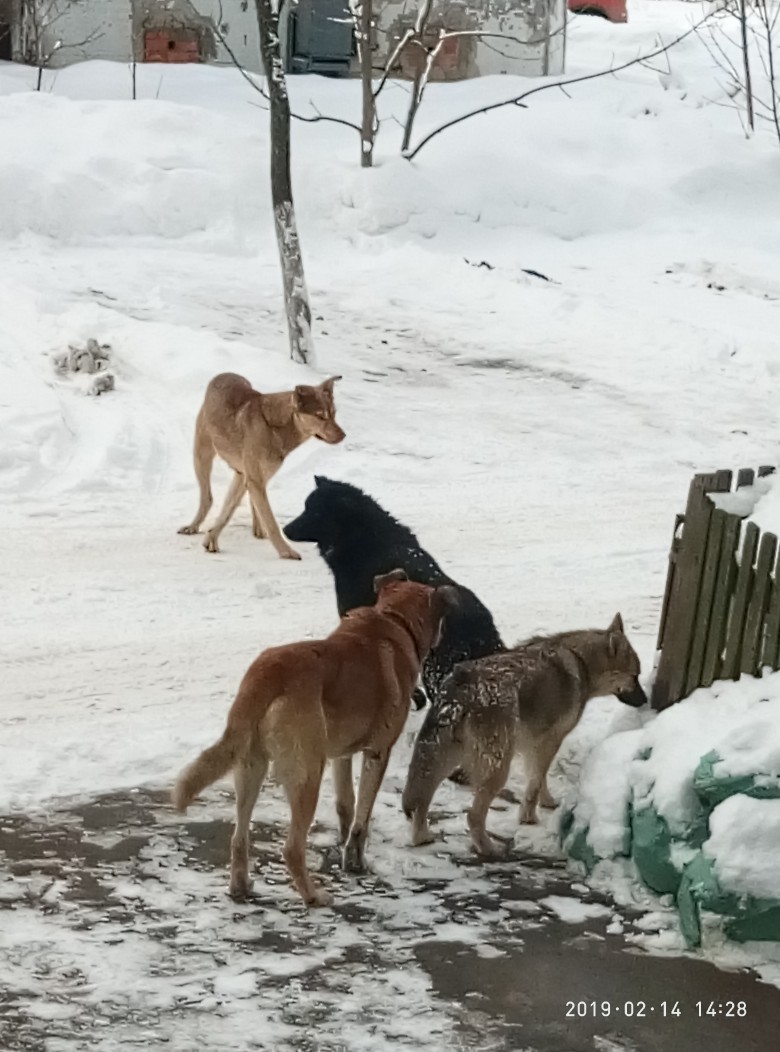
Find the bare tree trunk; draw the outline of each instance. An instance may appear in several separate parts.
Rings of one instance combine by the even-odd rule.
[[[376,101],[373,86],[372,52],[371,45],[373,14],[373,0],[361,0],[356,18],[362,89],[361,157],[361,167],[371,167],[373,163],[373,153],[377,129]]]
[[[137,101],[137,62],[138,42],[136,5],[135,0],[130,0],[131,18],[132,31],[131,40],[131,50],[132,52],[131,65],[132,99]]]
[[[303,261],[294,210],[290,162],[290,107],[280,53],[278,30],[278,5],[272,0],[256,0],[261,52],[267,80],[270,113],[271,185],[275,228],[280,258],[291,355],[294,361],[312,365],[314,352],[311,328],[311,313],[304,273]]]
[[[422,94],[438,50],[438,46],[428,53],[424,43],[424,36],[432,8],[433,0],[422,0],[418,13],[413,33],[409,39],[408,44],[419,50],[414,77],[407,116],[404,128],[401,150],[402,155],[406,155],[410,144],[416,114],[422,98]]]
[[[411,91],[407,116],[404,127],[401,149],[402,155],[405,155],[409,148],[415,119],[420,101],[422,83],[424,70],[422,66],[415,73]]]
[[[766,17],[768,70],[769,88],[771,95],[771,105],[774,124],[779,144],[780,142],[780,87],[777,82],[774,55],[774,38],[773,34],[774,20],[770,20],[767,4],[762,3],[763,13]]]
[[[740,0],[740,16],[741,40],[743,56],[747,113],[747,123],[751,132],[755,131],[754,108],[747,33],[747,19],[746,0]]]

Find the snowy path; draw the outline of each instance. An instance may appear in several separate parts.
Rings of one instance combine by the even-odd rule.
[[[671,1046],[714,1052],[756,1052],[773,1046],[780,992],[743,975],[718,971],[707,963],[626,953],[643,924],[634,912],[622,918],[601,895],[573,896],[566,870],[531,856],[485,867],[428,851],[423,864],[356,880],[340,877],[326,829],[316,825],[312,834],[329,880],[336,881],[339,901],[335,909],[307,914],[289,891],[278,853],[281,829],[261,822],[256,835],[272,845],[259,851],[255,899],[238,907],[225,894],[224,860],[229,836],[225,798],[196,809],[184,824],[173,818],[159,795],[142,792],[109,796],[74,809],[53,811],[46,821],[6,818],[0,825],[0,849],[10,873],[0,884],[0,953],[6,963],[0,1005],[0,1043],[13,1052],[100,1052],[146,1048],[188,1052],[197,1045],[212,1051],[351,1052],[462,1049],[471,1052],[631,1052],[666,1052]],[[699,1017],[696,1001],[745,1001],[749,1018]]]

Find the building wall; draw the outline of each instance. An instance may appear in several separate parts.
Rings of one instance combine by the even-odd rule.
[[[103,59],[126,62],[144,59],[144,35],[147,29],[188,28],[197,31],[205,60],[230,65],[232,60],[219,38],[221,34],[241,66],[254,72],[261,72],[259,37],[254,0],[183,0],[55,0],[56,21],[43,33],[45,53],[54,53],[49,65],[56,66],[87,59]],[[510,35],[518,40],[466,36],[448,42],[430,79],[457,79],[502,73],[532,76],[561,73],[564,67],[566,0],[434,0],[430,20],[430,43],[435,43],[439,30],[480,30]],[[406,28],[414,24],[418,10],[418,0],[375,0],[376,22],[374,68],[382,69]],[[409,48],[397,65],[396,72],[410,77],[422,53]],[[218,32],[214,32],[221,8],[222,16]],[[284,18],[280,33],[284,38]],[[58,40],[62,47],[53,49]]]
[[[146,28],[177,27],[185,26],[200,29],[205,60],[228,65],[233,64],[228,47],[241,67],[257,73],[261,69],[258,25],[254,0],[210,0],[134,0],[136,14],[134,27],[138,57],[143,56],[143,35]],[[219,37],[226,41],[226,48]],[[222,21],[218,23],[221,10]]]
[[[40,2],[39,9],[47,12],[47,18],[40,26],[43,54],[52,56],[49,65],[55,67],[89,59],[99,59],[131,61],[131,21],[130,0],[106,0],[98,4],[93,0],[58,0],[53,4]]]
[[[464,36],[447,42],[430,80],[458,79],[495,74],[516,74],[529,76],[562,73],[564,69],[566,0],[434,0],[429,21],[428,47],[434,45],[440,30],[473,32],[478,29],[487,34],[503,34],[515,40],[492,37]],[[383,67],[406,30],[414,24],[418,10],[417,0],[375,0],[377,12],[376,44],[373,64]],[[419,49],[407,49],[398,65],[401,75],[413,76],[417,62],[426,61]]]
[[[231,65],[230,55],[218,38],[223,37],[241,65],[256,72],[260,70],[259,37],[254,0],[206,0],[57,0],[55,8],[56,18],[43,34],[45,53],[51,53],[58,39],[63,44],[54,54],[50,64],[54,67],[88,59],[101,59],[130,62],[134,55],[139,62],[144,58],[144,36],[147,29],[163,28],[178,29],[186,27],[198,31],[204,59]],[[219,33],[214,31],[221,7],[222,15]]]

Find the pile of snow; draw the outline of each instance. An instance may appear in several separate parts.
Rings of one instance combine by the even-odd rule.
[[[710,836],[703,846],[703,853],[713,860],[715,871],[723,888],[740,896],[752,896],[758,899],[772,900],[780,898],[780,873],[778,869],[778,845],[780,841],[780,799],[762,800],[736,794],[727,799],[714,810],[710,818]],[[780,745],[780,735],[775,734],[775,749]]]
[[[780,873],[776,865],[780,815],[780,672],[761,679],[720,682],[648,719],[642,728],[612,734],[594,748],[586,761],[573,803],[564,814],[561,831],[570,852],[596,874],[604,861],[630,857],[641,879],[655,892],[676,896],[685,939],[696,946],[702,937],[698,903],[728,917],[726,931],[734,938],[777,938],[780,931]]]
[[[780,672],[761,679],[742,678],[739,682],[718,681],[710,688],[698,689],[688,698],[657,715],[646,713],[644,727],[610,734],[594,748],[584,764],[576,802],[573,806],[575,829],[588,827],[590,841],[599,857],[606,858],[624,853],[625,818],[630,804],[634,809],[653,805],[674,835],[686,835],[699,819],[701,806],[693,779],[701,757],[713,752],[718,754],[717,773],[722,777],[752,774],[764,780],[762,784],[776,784],[780,772]]]
[[[258,139],[245,133],[238,122],[201,109],[151,101],[123,102],[79,102],[53,95],[34,92],[6,97],[0,106],[0,135],[4,144],[0,175],[0,196],[5,204],[0,215],[0,238],[15,238],[22,234],[38,234],[65,243],[99,238],[146,237],[181,238],[189,235],[212,246],[241,244],[246,228],[259,230],[260,201],[254,187],[262,161]]]

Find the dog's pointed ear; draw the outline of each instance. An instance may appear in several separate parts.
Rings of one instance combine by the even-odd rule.
[[[436,626],[431,649],[435,649],[441,641],[444,627],[447,617],[459,604],[459,596],[457,588],[451,585],[444,585],[435,589],[432,599],[432,613]]]
[[[384,574],[376,575],[373,581],[374,592],[377,596],[385,586],[392,582],[408,581],[407,573],[402,569],[398,568]]]
[[[315,475],[314,478],[315,487],[320,488],[325,484],[326,480],[323,476]]]
[[[610,656],[614,658],[617,654],[620,646],[621,638],[624,634],[624,627],[621,614],[617,613],[607,630],[608,636],[608,649]]]
[[[343,379],[343,377],[339,375],[340,376],[333,376],[325,380],[321,385],[323,389],[331,393],[333,389],[334,383]]]
[[[302,407],[302,402],[308,387],[304,385],[297,385],[292,392],[292,407],[294,412],[299,412]]]

